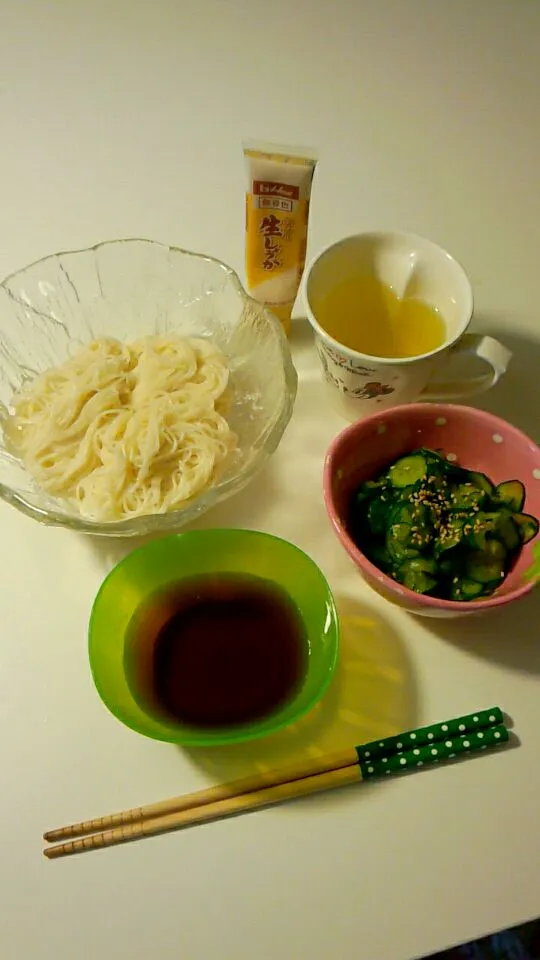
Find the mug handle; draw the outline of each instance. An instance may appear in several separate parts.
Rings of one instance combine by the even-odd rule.
[[[506,347],[493,337],[479,334],[465,334],[451,349],[449,353],[449,360],[458,355],[463,356],[476,357],[488,365],[488,370],[479,375],[452,381],[430,381],[420,395],[420,400],[437,400],[450,401],[467,398],[486,391],[495,385],[505,372],[512,356],[511,352]]]

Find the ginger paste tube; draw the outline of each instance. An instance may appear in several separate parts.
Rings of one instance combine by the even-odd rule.
[[[312,181],[317,159],[315,152],[309,149],[254,142],[243,143],[247,175],[246,210],[246,278],[248,291],[252,297],[266,306],[278,317],[287,333],[290,327],[290,320],[305,264],[309,209]]]

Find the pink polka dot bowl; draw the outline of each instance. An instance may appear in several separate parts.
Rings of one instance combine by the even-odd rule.
[[[496,484],[505,480],[518,479],[524,484],[526,492],[524,511],[540,519],[540,448],[527,436],[510,424],[491,414],[474,408],[450,404],[419,403],[392,408],[351,424],[335,438],[327,453],[324,469],[324,497],[327,510],[338,539],[371,587],[388,600],[415,614],[434,617],[454,617],[481,613],[519,599],[531,591],[540,576],[540,535],[524,546],[517,562],[502,584],[491,597],[473,602],[449,601],[415,593],[402,586],[373,565],[351,539],[347,527],[350,498],[360,483],[371,478],[397,458],[420,447],[443,450],[448,458],[471,470],[483,472]]]

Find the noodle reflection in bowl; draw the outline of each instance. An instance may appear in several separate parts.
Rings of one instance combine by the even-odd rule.
[[[219,261],[145,240],[109,241],[90,249],[51,256],[6,279],[0,287],[0,496],[37,520],[102,535],[123,536],[177,529],[247,484],[277,446],[292,413],[297,381],[286,339],[274,318],[246,295],[235,273]]]

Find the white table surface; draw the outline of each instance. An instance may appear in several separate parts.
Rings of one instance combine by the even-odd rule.
[[[329,529],[321,499],[321,462],[326,447],[343,423],[325,407],[310,337],[300,325],[292,340],[301,383],[294,419],[273,462],[249,490],[204,519],[201,525],[246,525],[283,535],[307,550],[326,572],[345,613],[344,658],[337,686],[317,714],[274,741],[208,756],[139,738],[109,716],[93,689],[86,656],[86,623],[100,579],[130,544],[105,545],[61,530],[45,529],[2,504],[0,691],[0,953],[5,960],[364,960],[406,960],[535,916],[540,912],[540,659],[538,641],[540,594],[484,619],[441,624],[413,619],[374,596],[358,577]],[[376,227],[407,229],[429,236],[454,252],[470,272],[476,295],[476,327],[504,335],[516,356],[506,380],[483,403],[539,437],[540,69],[540,6],[536,0],[273,0],[197,0],[7,1],[0,34],[0,273],[6,274],[47,253],[121,236],[146,236],[214,254],[242,271],[244,202],[240,140],[246,136],[316,145],[322,154],[313,194],[310,253],[348,233]],[[387,783],[317,798],[237,819],[77,858],[48,863],[40,854],[43,829],[193,789],[261,763],[275,764],[311,748],[325,749],[496,704],[513,716],[520,748]]]

